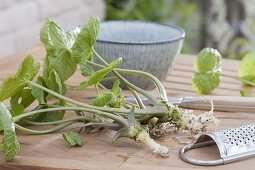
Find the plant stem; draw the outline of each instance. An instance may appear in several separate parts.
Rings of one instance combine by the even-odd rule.
[[[117,77],[113,76],[111,77],[106,77],[100,80],[100,82],[110,81],[118,79]],[[92,63],[94,62],[87,61],[88,63]],[[95,64],[96,63],[94,63],[94,64]]]
[[[125,102],[125,103],[131,106],[138,107],[138,105],[134,103],[126,101]]]
[[[108,91],[108,90],[105,86],[100,83],[98,83],[98,86],[102,89]]]
[[[123,77],[114,69],[111,71],[123,82],[129,87],[140,93],[149,99],[152,103],[152,104],[157,105],[157,101],[158,101],[155,97],[146,91],[134,85],[128,81]],[[93,48],[93,52],[97,57],[97,58],[107,66],[108,66],[108,64]]]
[[[74,100],[62,95],[55,92],[38,84],[28,80],[24,79],[27,82],[31,85],[32,85],[49,93],[57,97],[58,98],[65,100],[68,102],[69,102],[78,106],[82,106],[79,108],[86,108],[100,111],[109,112],[123,113],[128,114],[130,111],[130,109],[126,109],[120,108],[122,109],[117,108],[113,108],[101,107],[94,106],[77,101]],[[135,114],[139,114],[143,115],[152,114],[156,116],[157,115],[164,115],[165,111],[166,113],[167,108],[163,106],[155,106],[155,107],[148,109],[135,109]],[[70,109],[73,110],[75,109]],[[78,108],[77,110],[79,110]]]
[[[95,89],[98,96],[100,92],[99,91],[98,84],[95,84]]]
[[[43,125],[41,126],[48,125],[54,125],[63,123],[67,122],[76,121],[84,121],[95,122],[95,120],[94,120],[90,117],[80,116],[78,116],[73,118],[61,120],[49,122],[36,122],[24,119],[21,121],[25,121],[23,122],[33,125],[40,125],[38,126]],[[97,120],[96,122],[98,122]]]
[[[140,97],[136,91],[132,89],[129,90],[133,93],[133,94],[135,98],[137,103],[141,109],[146,109],[146,108],[143,103]]]
[[[64,84],[68,87],[72,88],[70,89],[74,89],[78,86],[71,84],[65,82]]]
[[[80,125],[74,128],[81,128],[89,126],[99,126],[107,128],[112,130],[116,130],[116,131],[120,129],[120,126],[118,124],[114,123],[96,123],[90,122],[92,123],[88,123],[86,124]]]
[[[91,108],[77,107],[60,107],[58,108],[50,108],[38,110],[36,110],[29,112],[13,117],[14,122],[18,121],[23,118],[29,116],[39,113],[43,113],[55,111],[66,110],[75,110],[84,111],[96,114],[107,117],[116,121],[122,125],[124,126],[128,125],[127,121],[122,117],[118,116],[114,114],[109,113],[98,110],[90,109]]]
[[[255,88],[255,83],[249,81],[241,78],[237,76],[233,76],[220,73],[220,75],[226,77],[231,78],[236,80],[241,81],[251,86],[254,86]]]
[[[115,68],[116,71],[129,74],[132,74],[145,77],[148,78],[155,84],[159,91],[161,96],[160,96],[162,100],[168,101],[167,93],[166,92],[164,87],[160,81],[153,75],[149,73],[137,70],[123,69],[119,68]],[[94,66],[102,68],[105,66],[92,62],[88,61],[88,63],[92,65],[93,66]]]
[[[67,122],[65,123],[64,123],[60,125],[54,127],[46,130],[34,130],[23,127],[15,123],[15,127],[23,132],[25,132],[31,134],[45,134],[60,130],[61,129],[62,129],[72,124],[73,123],[75,122]]]

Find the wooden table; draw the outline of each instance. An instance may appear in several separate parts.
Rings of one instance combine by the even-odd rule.
[[[180,169],[184,170],[203,169],[250,169],[255,159],[249,159],[226,165],[215,167],[209,167],[195,166],[182,161],[178,156],[178,151],[181,145],[175,140],[175,134],[159,139],[158,142],[168,147],[170,151],[168,159],[156,158],[144,147],[132,141],[121,139],[114,145],[111,141],[114,132],[104,130],[97,134],[83,134],[85,145],[81,148],[70,148],[62,139],[61,132],[52,134],[32,136],[19,134],[18,138],[21,144],[21,151],[12,162],[4,162],[2,155],[0,158],[0,170],[9,169],[45,169],[49,170],[58,169],[144,169],[148,170],[161,169]],[[171,72],[164,83],[169,96],[189,96],[198,95],[193,90],[191,84],[191,77],[194,71],[193,64],[194,56],[180,55],[177,59]],[[28,54],[33,54],[36,58],[41,59],[44,57],[45,53],[42,47],[39,45],[31,49],[19,53],[1,60],[0,63],[0,78],[3,78],[14,73],[21,60]],[[214,112],[220,121],[219,129],[235,126],[248,123],[255,122],[255,116],[251,113],[240,113]],[[227,78],[222,78],[222,82],[219,87],[210,95],[232,95],[239,96],[239,91],[242,87],[238,81]],[[217,150],[214,147],[201,149],[198,151],[191,151],[189,154],[197,158],[208,159],[217,158]],[[229,60],[223,59],[223,68],[224,72],[236,76],[239,65],[239,61]],[[83,92],[70,91],[67,95],[78,100],[83,100],[82,97],[94,94],[90,89]],[[70,81],[76,82],[79,78],[79,74]],[[196,111],[199,113],[202,111]]]

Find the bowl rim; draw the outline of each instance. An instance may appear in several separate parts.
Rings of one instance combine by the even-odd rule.
[[[96,41],[96,42],[103,43],[117,44],[130,45],[140,45],[157,44],[162,44],[169,43],[173,42],[178,41],[185,38],[185,31],[181,28],[173,24],[168,24],[156,22],[151,21],[133,20],[106,20],[101,22],[102,23],[120,22],[133,23],[139,23],[154,24],[162,26],[167,26],[165,27],[173,28],[179,31],[180,31],[180,37],[179,35],[173,38],[165,40],[159,41],[135,42],[127,42],[119,41],[103,40],[99,39],[99,36]]]

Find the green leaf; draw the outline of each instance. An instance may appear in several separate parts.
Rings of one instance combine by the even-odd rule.
[[[252,94],[247,91],[243,90],[240,90],[240,95],[243,97],[252,97]]]
[[[19,115],[23,113],[25,108],[19,103],[20,95],[18,94],[12,97],[11,98],[10,103],[11,107],[11,111],[10,111],[12,116],[14,117],[15,116]]]
[[[251,52],[247,54],[243,57],[243,58],[241,62],[239,70],[239,74],[240,78],[248,81],[253,82],[255,83],[255,52]]]
[[[63,82],[73,75],[75,72],[77,68],[77,65],[72,61],[70,52],[62,50],[63,51],[56,51],[48,53],[47,54],[45,61],[46,63],[44,66],[43,75],[44,77],[48,77],[50,72],[53,70],[55,70],[58,74],[62,82]]]
[[[10,111],[12,116],[14,117],[15,116],[19,115],[23,113],[26,107],[27,107],[33,103],[35,99],[33,95],[31,93],[31,89],[24,89],[18,93],[14,96],[11,97],[10,101],[11,111]]]
[[[80,32],[81,31],[79,27],[77,27],[72,30],[68,32],[66,32],[67,38],[67,39],[69,42],[70,47],[73,45],[77,37]]]
[[[60,94],[63,94],[63,88],[61,80],[59,76],[55,70],[52,70],[49,75],[46,82],[47,83],[47,87],[52,90]]]
[[[32,94],[32,90],[30,89],[24,89],[18,93],[14,96],[11,97],[10,101],[11,111],[10,111],[12,116],[14,117],[15,116],[19,115],[23,113],[25,109],[26,108],[30,105],[35,101],[35,97]]]
[[[204,49],[200,51],[195,61],[195,69],[197,73],[206,73],[210,71],[214,72],[217,71],[221,71],[221,60],[222,56],[221,55],[216,49],[208,48],[204,48]]]
[[[63,135],[63,137],[67,143],[71,146],[81,147],[83,145],[83,141],[78,133],[71,131],[67,132],[66,131]]]
[[[7,108],[2,104],[4,103],[0,103],[0,129],[4,131],[4,133],[2,143],[2,147],[5,157],[6,160],[8,161],[13,159],[17,154],[20,150],[20,145],[18,141],[16,136],[14,123],[11,115]]]
[[[82,75],[86,76],[90,76],[95,72],[91,65],[90,65],[85,61],[79,64],[80,66],[80,68]]]
[[[48,93],[34,86],[31,86],[31,88],[32,92],[31,92],[34,97],[38,100],[39,104],[43,104],[47,103],[47,99],[46,98],[48,94]],[[46,83],[43,77],[40,76],[40,78],[39,76],[36,83],[43,86],[43,87],[47,87],[46,84]]]
[[[118,59],[111,62],[108,66],[103,68],[103,69],[97,71],[90,76],[87,81],[82,82],[79,86],[80,89],[85,88],[89,86],[94,84],[98,84],[100,80],[104,77],[105,77],[105,75],[112,71],[114,68],[121,64],[122,60],[122,58],[118,58]]]
[[[35,98],[32,94],[32,90],[30,89],[23,89],[20,94],[21,101],[20,104],[25,108],[31,105],[35,100]]]
[[[69,49],[71,48],[76,37],[76,35],[72,33],[67,33],[63,30],[53,21],[49,19],[46,19],[40,31],[40,38],[42,43],[44,44],[47,51],[56,50]]]
[[[7,78],[1,83],[0,88],[0,101],[2,101],[17,94],[19,92],[26,86],[27,86],[27,83],[23,80],[17,77],[9,77]]]
[[[49,122],[61,120],[64,118],[65,113],[64,109],[63,111],[55,111],[47,113],[43,115],[42,116],[40,122]],[[59,102],[54,103],[53,105],[64,106],[66,105],[66,101],[65,100],[61,100],[60,98]]]
[[[29,120],[37,122],[49,122],[61,120],[64,118],[65,111],[51,111],[53,112],[42,113],[36,114],[30,117]],[[57,106],[65,106],[66,104],[67,103],[63,100],[59,100],[59,102],[53,104],[54,107],[54,105]],[[40,105],[38,106],[33,110],[37,110],[49,108],[52,108],[46,105]]]
[[[218,73],[196,73],[192,78],[192,85],[195,90],[199,93],[203,94],[207,94],[211,92],[213,90],[219,85],[220,81],[220,74]]]
[[[216,49],[208,48],[204,48],[204,49],[200,51],[196,59],[194,64],[196,72],[193,76],[192,79],[192,85],[195,90],[199,93],[206,94],[210,93],[213,90],[219,85],[220,81],[221,64],[221,60],[222,56],[221,55]]]
[[[110,101],[107,103],[109,107],[118,108],[120,107],[120,101],[118,97],[117,96],[113,94]]]
[[[0,86],[0,101],[2,101],[17,94],[19,92],[26,86],[27,86],[27,82],[26,82],[22,79],[25,79],[32,80],[36,75],[39,70],[40,65],[39,62],[36,62],[31,55],[28,55],[23,61],[14,77],[9,77],[4,80],[3,81]]]
[[[90,58],[92,56],[93,52],[92,50],[94,45],[96,41],[99,30],[100,21],[98,17],[93,16],[92,18],[91,16],[89,23],[86,25],[82,27],[81,31],[78,35],[72,48],[72,56],[73,60],[75,63],[79,63]]]
[[[119,86],[120,86],[120,81],[118,78],[114,83],[111,90],[114,95],[118,96],[119,95],[121,90]]]
[[[44,77],[48,77],[49,73],[54,69],[58,74],[62,82],[63,82],[73,75],[76,70],[77,65],[72,61],[71,54],[71,48],[76,38],[79,31],[79,29],[78,28],[73,30],[69,32],[66,32],[63,30],[55,23],[52,20],[46,19],[41,29],[40,36],[41,40],[44,44],[47,50],[46,58],[45,59],[43,73]]]
[[[118,78],[114,83],[112,87],[111,91],[113,94],[113,96],[111,100],[108,104],[110,107],[119,108],[120,108],[123,101],[122,99],[124,99],[122,95],[121,97],[120,94],[121,88],[119,87],[120,83],[120,81]]]
[[[92,105],[97,106],[105,106],[110,102],[113,97],[114,96],[112,92],[103,92],[99,94],[99,96],[98,94],[96,98],[91,101]]]
[[[33,79],[36,75],[38,72],[40,68],[40,63],[34,60],[33,56],[29,55],[22,61],[22,62],[18,69],[17,74],[16,72],[16,77],[18,77],[29,80],[33,80]]]

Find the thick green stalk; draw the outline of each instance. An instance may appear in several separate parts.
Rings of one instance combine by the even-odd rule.
[[[134,85],[128,81],[123,77],[114,69],[112,71],[121,81],[125,83],[128,87],[133,89],[139,93],[140,93],[149,99],[152,103],[152,104],[156,105],[158,104],[157,100],[158,101],[155,97],[146,91]],[[93,48],[93,52],[97,57],[97,58],[107,66],[108,66],[108,64]]]

